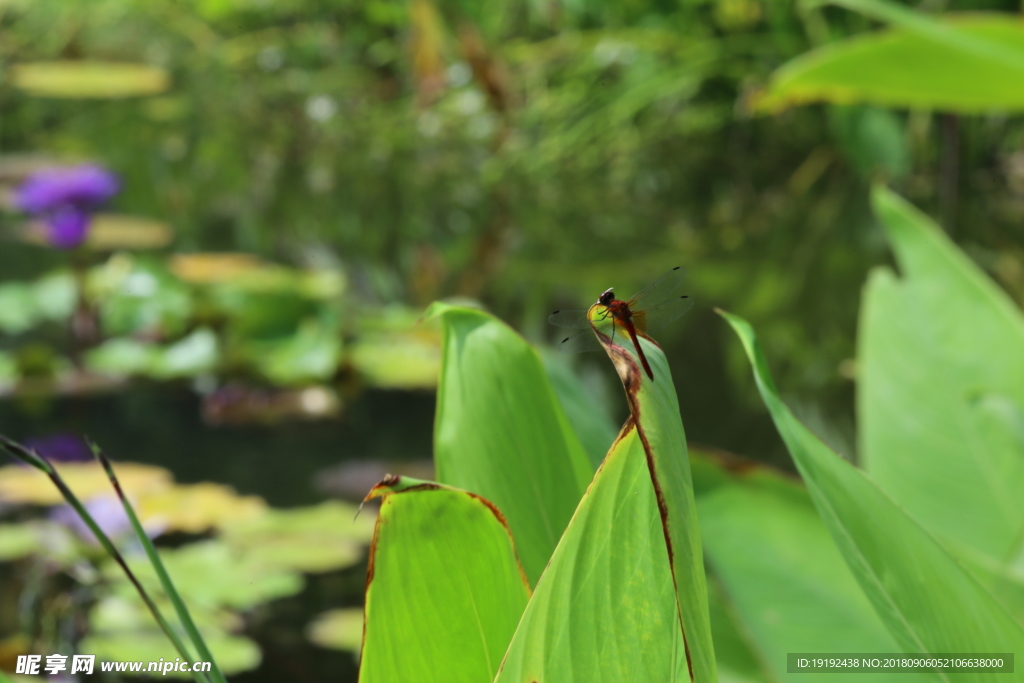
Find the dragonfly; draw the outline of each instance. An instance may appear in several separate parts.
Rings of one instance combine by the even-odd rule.
[[[677,319],[692,308],[693,300],[686,295],[680,295],[676,292],[684,280],[686,271],[681,267],[675,267],[652,284],[628,300],[617,299],[612,288],[605,291],[589,309],[567,309],[554,311],[548,318],[549,322],[558,327],[583,330],[561,340],[557,346],[560,351],[575,353],[602,349],[602,345],[592,328],[610,338],[612,343],[618,343],[617,339],[628,335],[648,377],[653,381],[654,376],[638,339],[638,333],[643,335]]]

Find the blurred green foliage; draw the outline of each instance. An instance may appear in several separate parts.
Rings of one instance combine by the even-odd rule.
[[[924,111],[894,112],[865,105],[850,109],[829,105],[758,118],[747,107],[777,67],[808,50],[865,33],[869,20],[847,10],[774,0],[717,0],[665,3],[506,2],[496,7],[454,2],[251,2],[220,0],[186,5],[168,0],[40,0],[0,5],[0,148],[5,153],[94,157],[123,174],[127,185],[119,207],[173,224],[179,250],[240,249],[308,265],[343,264],[353,276],[352,297],[365,303],[401,301],[419,305],[450,294],[478,295],[536,339],[544,335],[543,314],[554,295],[590,298],[604,287],[641,285],[647,272],[686,263],[698,302],[726,306],[753,320],[765,341],[787,359],[779,375],[822,403],[827,421],[851,408],[851,387],[840,370],[850,356],[859,282],[866,268],[886,258],[864,200],[866,181],[884,175],[919,205],[940,213],[947,228],[1019,298],[1024,291],[1022,131],[1019,120],[1001,114],[960,119]],[[130,79],[149,96],[114,100],[42,96],[21,65],[67,61],[146,65],[168,75],[110,72],[107,80]],[[707,316],[693,316],[707,340],[667,341],[694,366],[687,380],[710,384],[741,375],[742,358],[708,350],[725,332]],[[716,398],[734,420],[698,430],[698,438],[743,448],[752,396]],[[0,257],[9,272],[35,276],[41,255],[20,256]],[[984,4],[957,2],[946,9],[1017,9],[1007,0]],[[636,273],[634,282],[606,282],[613,264],[617,272]],[[683,405],[702,422],[711,422],[703,407]],[[285,381],[292,373],[271,369],[271,381]],[[301,344],[315,344],[316,331],[308,328]],[[326,367],[327,353],[305,371]]]
[[[73,260],[19,241],[21,217],[0,214],[0,393],[71,394],[120,387],[124,379],[187,380],[203,395],[207,423],[270,422],[297,415],[330,414],[361,387],[432,387],[437,365],[437,336],[412,324],[428,301],[455,295],[479,298],[535,341],[544,338],[544,315],[555,298],[584,302],[609,285],[630,289],[670,266],[687,264],[698,305],[682,341],[666,338],[692,438],[768,459],[783,455],[748,385],[729,382],[750,372],[747,359],[707,308],[720,305],[750,319],[777,364],[779,383],[805,398],[794,407],[827,440],[853,454],[854,333],[860,289],[869,268],[890,259],[866,200],[868,183],[882,179],[927,212],[1018,301],[1024,300],[1024,130],[1020,117],[1018,32],[1006,19],[967,20],[874,1],[699,0],[619,3],[300,0],[0,0],[0,208],[10,209],[7,193],[32,167],[88,157],[121,173],[126,185],[115,209],[172,227],[177,241],[168,250],[161,235],[132,254],[87,252]],[[714,569],[712,618],[716,634],[754,633],[754,642],[739,643],[723,671],[753,669],[783,629],[760,619],[769,603],[748,575],[773,583],[760,568],[741,564],[755,534],[769,553],[784,553],[794,539],[771,535],[780,526],[824,544],[825,529],[810,520],[807,495],[770,474],[745,482],[708,467],[718,482],[697,505],[737,534],[708,545]],[[255,597],[224,576],[209,586],[239,593],[204,597],[218,610],[300,590],[302,573],[354,560],[349,544],[323,551],[322,530],[299,515],[238,536],[194,544],[168,553],[191,579],[243,554],[272,578]],[[1021,415],[1010,388],[958,387],[928,414],[970,416],[947,424],[984,431],[996,454],[1019,449]],[[1022,594],[1001,546],[972,548],[976,520],[938,515],[927,522],[989,588],[1012,602],[1017,617]],[[554,384],[589,461],[596,463],[610,434],[598,401],[564,378]],[[931,338],[894,326],[902,344],[875,335],[864,352],[903,368]],[[778,576],[769,595],[806,597],[839,560],[833,552],[820,566]],[[113,640],[136,632],[138,616],[118,613],[115,595],[94,609],[96,634],[109,625]],[[861,448],[874,459],[883,440],[869,430],[886,417],[874,402],[863,405]],[[320,640],[353,644],[350,614],[324,616]],[[1020,10],[1011,0],[953,0],[942,11]],[[865,604],[846,577],[835,612],[863,618]],[[35,553],[34,536],[10,528],[5,557]],[[898,501],[919,514],[935,512],[934,486]],[[203,251],[257,253],[265,262],[203,262]],[[970,503],[986,498],[990,491],[953,476],[954,490]],[[257,654],[246,640],[226,659],[239,669],[255,665]],[[999,459],[984,470],[1012,485],[1020,472]],[[895,279],[883,272],[868,282],[874,295],[896,289]],[[883,398],[914,386],[867,378]],[[845,519],[866,546],[879,530]],[[902,473],[870,464],[880,485]],[[1018,539],[1015,516],[994,531]],[[743,508],[759,497],[777,516]],[[275,554],[294,558],[295,567],[272,566]],[[903,64],[918,64],[927,75],[907,77]],[[867,641],[875,642],[877,624],[866,618]],[[809,101],[825,104],[785,111],[783,106]],[[902,463],[930,467],[931,455]],[[996,46],[979,57],[978,38]],[[857,491],[875,491],[854,475]],[[950,463],[963,449],[941,452]]]

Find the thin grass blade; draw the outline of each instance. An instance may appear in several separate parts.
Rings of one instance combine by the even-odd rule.
[[[46,473],[68,503],[82,519],[107,553],[117,562],[134,586],[156,621],[182,658],[190,663],[194,661],[187,649],[129,567],[124,558],[75,494],[70,489],[57,471],[46,458],[0,434],[0,446],[15,458]],[[193,672],[193,678],[200,683],[210,683],[202,672]]]
[[[214,658],[194,622],[186,606],[177,591],[156,550],[141,524],[132,506],[123,491],[117,478],[110,461],[96,444],[89,439],[88,444],[94,455],[103,467],[122,504],[136,534],[164,589],[193,645],[201,658],[211,664],[211,677],[217,683],[227,683]]]

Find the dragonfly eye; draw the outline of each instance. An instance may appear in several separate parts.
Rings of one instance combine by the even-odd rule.
[[[610,288],[600,295],[598,302],[599,304],[606,306],[612,302],[615,298],[614,293],[612,288]]]

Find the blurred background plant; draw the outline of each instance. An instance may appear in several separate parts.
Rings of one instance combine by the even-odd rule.
[[[626,291],[674,265],[687,265],[697,309],[662,338],[679,384],[684,422],[692,441],[789,467],[788,457],[747,378],[747,363],[710,307],[720,305],[750,320],[774,355],[779,383],[801,397],[794,409],[832,444],[852,453],[855,313],[866,271],[891,257],[866,201],[869,182],[882,179],[932,215],[1019,302],[1024,300],[1024,136],[1011,78],[987,83],[936,58],[920,89],[815,90],[806,70],[773,73],[790,59],[876,29],[888,18],[808,3],[744,0],[589,4],[516,2],[495,6],[413,0],[204,1],[187,5],[169,0],[0,0],[0,431],[22,438],[86,431],[116,456],[166,467],[182,482],[221,481],[272,506],[306,506],[328,495],[361,496],[385,469],[428,474],[439,333],[416,322],[426,303],[445,296],[477,299],[538,343],[550,338],[545,313],[563,303],[584,304],[611,284]],[[324,603],[359,604],[360,567],[327,574],[294,597],[296,585],[228,605],[236,617],[268,609],[273,618],[231,621],[264,645],[262,676],[279,679],[301,644],[279,637],[282,622],[305,626]],[[114,195],[114,180],[74,203],[74,242],[40,205],[23,200],[32,178],[63,167],[118,176],[121,191],[102,212],[97,203]],[[25,634],[13,607],[32,573],[28,559],[4,567],[3,634]],[[213,526],[173,532],[165,542],[196,554],[182,563],[217,562],[208,542],[223,530]],[[582,371],[615,420],[624,416],[611,369],[596,357]],[[894,54],[855,55],[851,72],[886,86]],[[1017,3],[948,2],[942,10],[1019,10]],[[934,57],[928,46],[897,35],[895,49]],[[320,641],[341,616],[316,622]],[[833,102],[789,110],[786,105],[824,98]],[[70,623],[72,611],[54,612],[53,626]],[[27,501],[7,501],[15,520],[21,516]],[[43,233],[24,214],[42,212]]]

